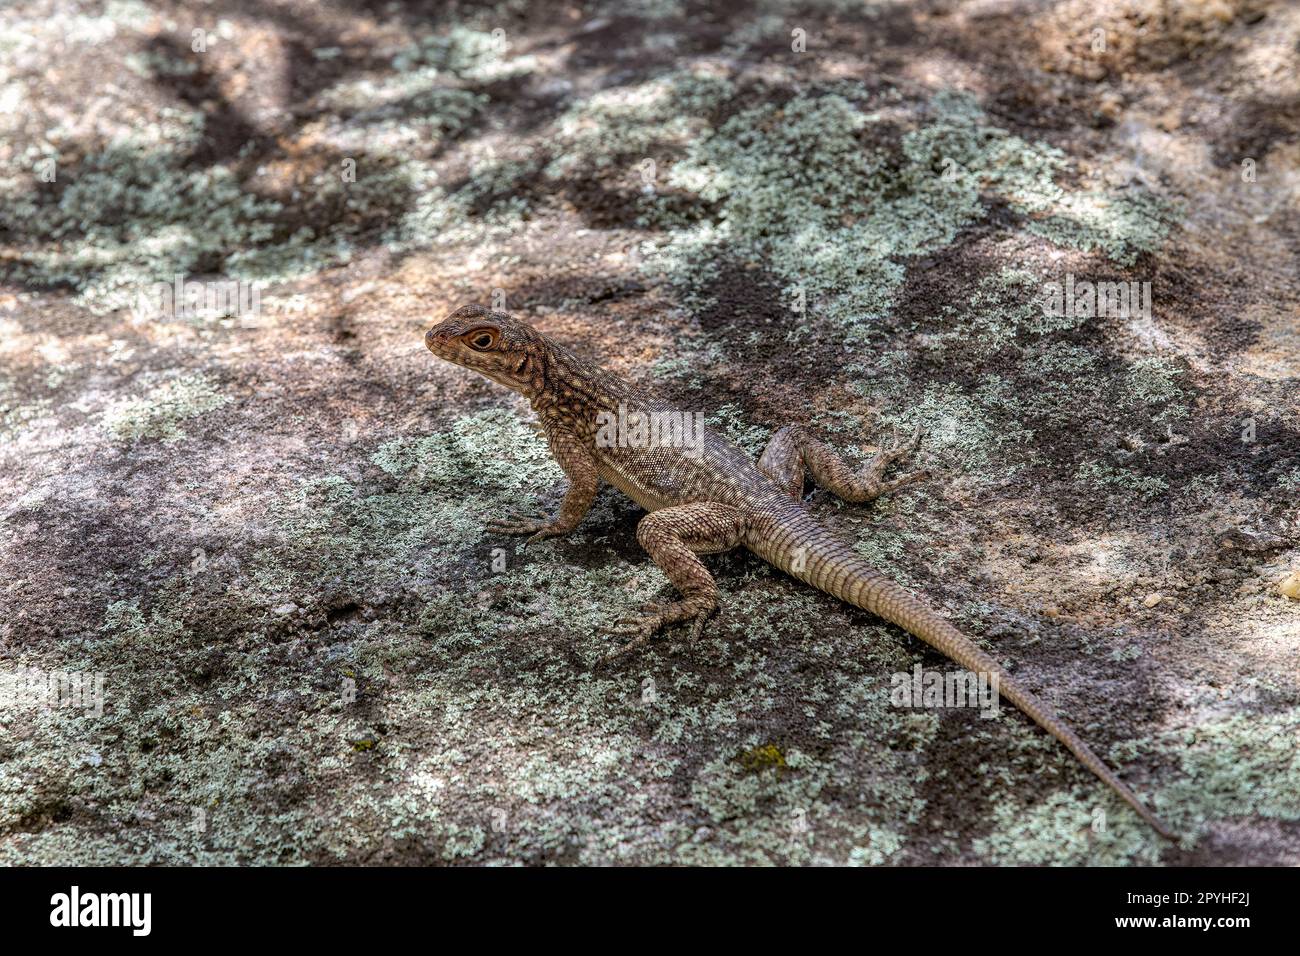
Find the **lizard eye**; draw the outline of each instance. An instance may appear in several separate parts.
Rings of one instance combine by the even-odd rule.
[[[497,334],[494,330],[482,329],[470,334],[466,339],[471,348],[481,351],[487,350],[491,348],[496,344],[497,338]]]

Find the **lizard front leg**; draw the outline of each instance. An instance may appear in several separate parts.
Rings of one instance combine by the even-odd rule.
[[[698,502],[665,508],[647,514],[638,525],[637,540],[683,597],[678,601],[647,609],[644,613],[621,622],[612,629],[612,633],[634,636],[632,640],[603,658],[601,663],[606,663],[643,646],[661,629],[687,621],[692,622],[691,638],[699,637],[705,619],[718,607],[719,592],[715,580],[697,555],[716,553],[731,549],[739,543],[745,527],[745,519],[741,512],[729,506],[708,502]]]
[[[801,425],[786,425],[773,434],[758,463],[758,468],[796,499],[802,497],[806,470],[816,484],[848,502],[863,503],[904,486],[925,479],[929,474],[922,469],[889,481],[882,481],[884,472],[892,463],[906,456],[919,446],[920,427],[906,443],[895,441],[881,449],[861,471],[856,471],[828,445],[812,437]]]
[[[490,519],[486,526],[489,532],[511,534],[530,534],[525,546],[539,540],[569,533],[578,525],[590,509],[599,485],[595,464],[587,448],[570,432],[554,429],[547,432],[548,442],[554,459],[568,478],[570,483],[556,516],[550,520],[536,517],[516,516]]]

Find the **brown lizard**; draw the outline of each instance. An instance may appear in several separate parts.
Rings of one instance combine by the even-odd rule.
[[[774,434],[756,464],[736,445],[708,429],[671,428],[684,415],[504,313],[466,305],[426,332],[425,345],[434,355],[477,372],[526,396],[538,417],[553,456],[570,482],[555,518],[495,518],[487,527],[496,532],[530,534],[529,541],[570,533],[588,512],[601,480],[621,490],[649,512],[638,522],[637,539],[682,598],[648,610],[613,629],[632,639],[603,663],[644,645],[662,628],[689,622],[693,638],[718,606],[719,588],[698,556],[743,546],[772,565],[840,599],[898,625],[974,673],[996,678],[999,692],[1066,747],[1164,837],[1176,838],[1086,744],[995,660],[923,602],[891,581],[815,520],[802,504],[805,473],[818,485],[848,502],[862,503],[925,477],[922,471],[885,481],[884,470],[918,446],[919,430],[910,441],[882,449],[863,470],[856,472],[831,449],[797,425],[787,425]],[[640,427],[646,422],[669,423],[669,443],[648,437],[666,432]]]

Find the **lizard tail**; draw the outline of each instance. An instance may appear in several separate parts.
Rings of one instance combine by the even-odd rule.
[[[761,555],[789,573],[842,600],[896,624],[972,672],[997,676],[999,693],[1062,743],[1078,760],[1118,794],[1162,836],[1175,841],[1178,837],[1167,828],[1128,786],[1081,740],[1075,732],[1058,718],[1040,700],[1010,677],[1001,665],[927,605],[883,575],[843,543],[827,541],[827,533],[818,529],[820,533],[794,536],[818,544],[780,548],[781,554]]]

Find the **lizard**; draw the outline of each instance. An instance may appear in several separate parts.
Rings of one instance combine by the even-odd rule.
[[[425,346],[435,356],[480,374],[525,396],[535,413],[554,459],[569,481],[555,517],[515,515],[489,519],[488,532],[529,535],[527,543],[571,533],[589,511],[602,481],[615,487],[646,510],[637,527],[636,539],[681,597],[619,621],[610,631],[631,640],[600,659],[603,666],[639,649],[665,628],[687,624],[694,639],[719,605],[720,589],[699,556],[743,547],[781,571],[904,629],[968,670],[996,682],[998,693],[1060,742],[1163,837],[1177,839],[1133,791],[1050,708],[1007,673],[1003,666],[925,602],[888,578],[816,519],[803,503],[806,477],[848,503],[864,503],[927,477],[924,470],[885,480],[886,469],[919,447],[919,428],[908,441],[883,446],[866,466],[856,471],[833,449],[796,423],[777,429],[757,461],[712,429],[698,428],[698,442],[680,428],[668,443],[645,439],[650,432],[628,427],[618,440],[610,440],[609,422],[670,421],[686,413],[593,363],[507,313],[470,305],[457,309],[425,333]]]

